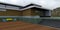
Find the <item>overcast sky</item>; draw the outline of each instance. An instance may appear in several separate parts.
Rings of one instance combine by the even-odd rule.
[[[0,0],[0,2],[3,2],[13,4],[23,6],[25,6],[32,3],[39,5],[40,5],[44,8],[49,9],[54,9],[58,7],[60,7],[60,0]]]

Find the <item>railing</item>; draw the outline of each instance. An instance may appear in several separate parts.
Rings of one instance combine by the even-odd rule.
[[[36,23],[37,24],[42,21],[45,20],[50,20],[48,19],[52,20],[56,20],[54,19],[59,20],[60,20],[60,17],[46,17],[34,18],[35,17],[31,18],[27,18],[20,16],[0,16],[0,21],[1,21],[5,22],[3,21],[7,19],[4,18],[13,18],[14,21],[22,21],[32,23]]]
[[[28,18],[24,16],[0,16],[0,21],[7,22],[6,19],[7,18],[13,18],[14,21],[19,21],[17,20],[22,21],[32,23],[36,23],[36,24],[41,21],[40,18],[34,18],[34,15],[31,19],[31,17]]]

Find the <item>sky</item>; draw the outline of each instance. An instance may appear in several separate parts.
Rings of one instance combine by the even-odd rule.
[[[44,8],[53,10],[51,9],[54,9],[60,7],[60,0],[0,0],[0,2],[3,2],[12,4],[21,6],[25,6],[32,3],[39,5],[40,5]]]

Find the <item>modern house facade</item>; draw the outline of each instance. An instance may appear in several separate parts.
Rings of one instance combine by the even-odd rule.
[[[51,15],[51,10],[45,9],[40,7],[42,7],[42,6],[35,4],[30,4],[26,6],[22,7],[23,6],[19,6],[8,4],[4,3],[0,3],[0,16],[29,16],[27,17],[35,16],[46,17],[50,17]]]

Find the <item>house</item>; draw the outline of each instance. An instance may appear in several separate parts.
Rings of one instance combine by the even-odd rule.
[[[4,3],[0,3],[0,16],[21,16],[21,12],[17,10],[19,10],[19,8],[23,8],[21,6],[13,5]]]
[[[51,10],[45,9],[44,8],[41,8],[42,6],[36,4],[30,4],[24,7],[23,9],[20,10],[25,10],[25,11],[29,11],[24,9],[30,9],[32,14],[34,14],[32,16],[36,16],[37,15],[41,17],[45,17],[46,16],[46,17],[50,17],[51,16]],[[33,11],[34,13],[32,13]],[[37,12],[36,11],[37,11]],[[37,13],[37,14],[36,14]]]
[[[0,11],[0,16],[30,16],[28,17],[32,16],[36,16],[45,17],[50,17],[51,15],[51,10],[42,8],[42,6],[35,4],[32,3],[23,7],[24,6],[19,6],[10,4],[4,3],[0,3],[0,9],[1,13]],[[5,10],[6,10],[6,11],[5,12]]]
[[[60,7],[57,8],[52,11],[52,15],[50,16],[55,17],[60,17]]]

